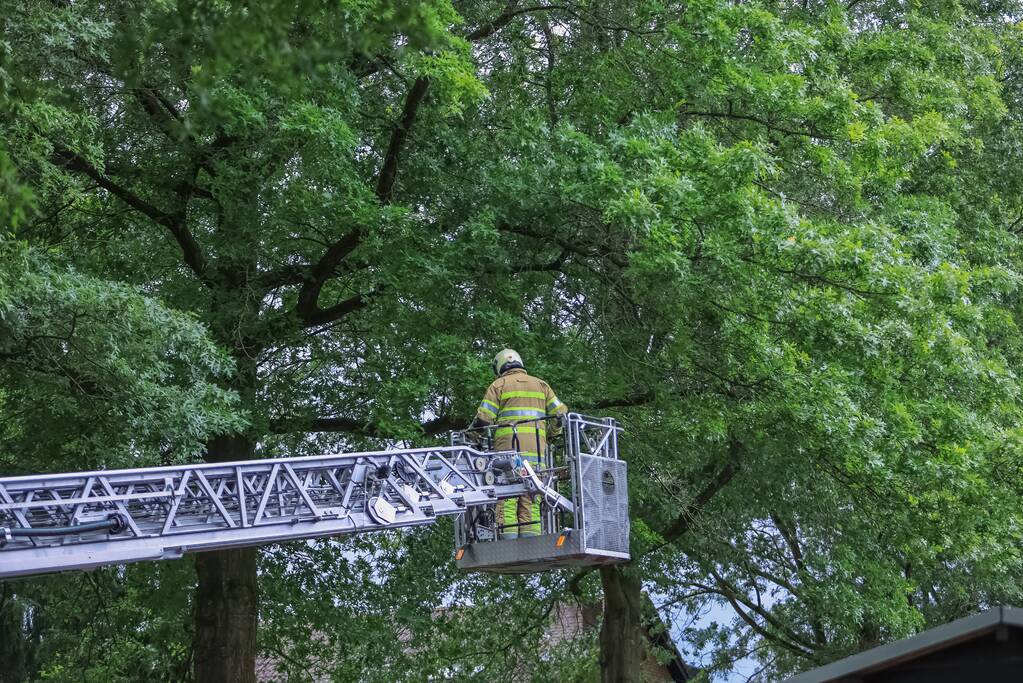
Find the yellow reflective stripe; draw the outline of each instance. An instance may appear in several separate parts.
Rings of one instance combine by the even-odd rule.
[[[545,429],[538,430],[534,427],[522,426],[517,427],[500,427],[495,432],[495,437],[509,436],[514,433],[520,436],[525,435],[534,435],[539,431],[540,436],[545,437],[546,433]]]
[[[511,409],[507,407],[500,412],[498,419],[502,421],[531,418],[538,419],[546,417],[544,410],[532,408]]]
[[[560,400],[556,397],[552,397],[547,403],[547,408],[556,408],[561,405]]]
[[[479,413],[486,415],[492,418],[496,418],[497,417],[496,413],[485,407],[481,405],[478,410]]]
[[[527,391],[511,391],[501,393],[501,399],[504,400],[510,398],[524,398],[545,399],[545,395],[543,392]]]
[[[543,408],[538,407],[534,405],[507,405],[501,410],[501,414],[509,414],[511,411],[524,410],[535,412],[537,416],[544,416],[545,412]]]
[[[517,517],[517,500],[513,499],[506,499],[499,504],[502,521],[503,525],[513,527],[513,532],[517,531]]]
[[[486,399],[483,399],[480,405],[488,408],[495,413],[499,411],[500,409],[498,405]]]

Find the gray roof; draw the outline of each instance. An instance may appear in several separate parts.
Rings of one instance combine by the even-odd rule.
[[[974,638],[996,629],[1000,624],[1023,628],[1023,609],[1006,606],[1000,606],[975,615],[962,618],[944,625],[933,628],[908,638],[871,649],[787,679],[784,683],[824,683],[848,676],[861,675],[889,667]]]

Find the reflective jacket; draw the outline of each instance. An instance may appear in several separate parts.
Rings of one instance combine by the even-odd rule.
[[[567,413],[567,407],[562,404],[548,384],[542,380],[528,374],[524,369],[516,368],[504,373],[489,386],[477,411],[476,422],[488,425],[499,424],[494,434],[494,450],[517,450],[525,455],[534,456],[534,462],[546,449],[547,429],[556,428],[553,422],[532,422],[504,427],[500,425],[541,418],[550,417]]]

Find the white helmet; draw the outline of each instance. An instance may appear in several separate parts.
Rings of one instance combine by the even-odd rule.
[[[499,352],[495,357],[492,364],[492,368],[495,374],[499,376],[504,372],[513,368],[524,368],[521,357],[518,352],[512,349],[506,348]]]

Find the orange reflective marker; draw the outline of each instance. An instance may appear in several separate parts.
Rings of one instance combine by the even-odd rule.
[[[560,548],[561,547],[563,546],[567,538],[567,534],[561,534],[556,541],[556,547]]]
[[[456,561],[457,561],[461,560],[463,556],[465,551],[464,547],[462,548],[458,548],[456,552],[455,557]]]

